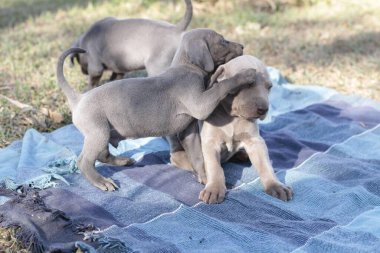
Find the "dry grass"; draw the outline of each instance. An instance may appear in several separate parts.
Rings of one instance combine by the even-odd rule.
[[[293,83],[317,84],[333,88],[347,94],[357,94],[380,101],[380,0],[263,0],[259,1],[239,0],[232,1],[216,0],[199,0],[194,2],[194,18],[191,27],[209,27],[225,35],[226,38],[244,43],[246,52],[258,56],[269,65],[279,68]],[[55,65],[59,54],[71,44],[75,38],[95,21],[106,16],[127,17],[142,17],[160,19],[174,22],[183,16],[184,8],[182,1],[167,0],[163,1],[145,0],[80,0],[0,0],[0,94],[31,106],[22,109],[0,96],[0,147],[4,147],[14,140],[22,137],[26,129],[33,127],[41,131],[49,131],[71,122],[70,114],[64,97],[58,88],[55,79]],[[77,65],[76,68],[66,68],[68,80],[78,88],[82,88],[86,82]],[[11,238],[6,234],[8,230],[0,230],[0,237]],[[0,248],[6,245],[1,238]]]
[[[243,16],[252,14],[252,18],[246,18],[246,22],[235,23],[233,19],[222,27],[222,32],[243,42],[247,46],[245,51],[261,58],[268,64],[278,68],[294,83],[317,84],[333,88],[348,94],[357,94],[374,99],[380,100],[380,1],[362,1],[348,0],[333,2],[321,1],[317,4],[311,6],[299,8],[291,7],[279,12],[270,15],[266,14],[254,15],[246,6],[250,4],[241,5],[239,13]],[[217,29],[219,23],[225,22],[224,18],[230,13],[235,13],[237,7],[231,3],[224,6],[224,13],[218,19],[214,19],[213,27]],[[219,8],[214,14],[220,13]],[[205,9],[205,15],[210,11]]]
[[[294,83],[316,84],[331,87],[348,94],[356,94],[380,100],[380,6],[380,2],[375,0],[345,0],[341,1],[293,0],[264,0],[260,1],[238,0],[232,1],[215,0],[211,1],[195,1],[194,6],[194,19],[191,27],[210,27],[220,32],[230,39],[243,42],[246,46],[246,53],[255,54],[269,65],[277,67]],[[71,44],[73,40],[93,22],[105,16],[128,17],[147,17],[175,22],[183,15],[184,7],[181,1],[168,0],[164,1],[144,0],[135,1],[119,0],[108,1],[96,0],[55,0],[0,0],[2,8],[0,10],[0,59],[0,93],[8,97],[30,105],[34,108],[20,109],[0,96],[0,147],[4,147],[14,140],[22,137],[27,128],[33,127],[41,131],[49,131],[70,122],[70,114],[64,98],[55,81],[55,64],[60,53]],[[70,81],[78,88],[85,84],[86,80],[77,67],[67,70]]]
[[[12,228],[8,229],[2,228],[0,226],[0,253],[25,253],[30,252],[26,246],[21,244],[17,239],[15,236],[18,230],[17,228]]]

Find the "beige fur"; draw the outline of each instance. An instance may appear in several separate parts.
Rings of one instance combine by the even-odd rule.
[[[220,164],[227,161],[234,157],[245,160],[249,158],[252,163],[258,172],[265,191],[269,194],[282,200],[287,201],[291,199],[293,194],[292,189],[283,184],[277,179],[269,159],[267,147],[259,132],[259,128],[257,124],[257,119],[264,119],[268,110],[269,103],[268,98],[271,86],[271,82],[265,66],[262,62],[253,56],[244,55],[234,59],[219,67],[211,78],[211,87],[219,85],[219,82],[232,77],[243,69],[252,68],[256,70],[256,80],[254,85],[243,89],[237,94],[227,96],[209,117],[203,121],[199,121],[200,136],[201,142],[201,149],[203,153],[206,178],[205,187],[200,193],[199,198],[206,203],[219,203],[223,201],[226,193],[225,178],[223,169]],[[186,156],[179,157],[176,153],[172,159],[178,167],[187,166],[192,163],[186,161]],[[199,148],[195,147],[185,147],[186,152],[198,152]]]

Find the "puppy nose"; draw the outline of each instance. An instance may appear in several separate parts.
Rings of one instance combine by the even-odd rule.
[[[242,51],[244,49],[244,45],[240,44],[238,44]]]
[[[260,115],[264,115],[268,112],[268,108],[266,107],[261,107],[257,108],[257,113]]]

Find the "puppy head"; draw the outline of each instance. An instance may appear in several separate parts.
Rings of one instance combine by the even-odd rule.
[[[236,57],[242,55],[243,51],[243,45],[225,40],[223,36],[210,29],[194,29],[184,34],[182,41],[183,47],[189,62],[199,67],[205,71],[209,73],[213,71],[217,67],[222,64],[223,64]]]
[[[241,90],[236,94],[227,96],[221,103],[224,109],[233,117],[242,117],[249,120],[259,119],[263,120],[267,113],[269,106],[269,101],[268,97],[272,84],[271,82],[265,66],[262,62],[253,56],[244,55],[234,59],[223,65],[219,66],[211,78],[210,85],[217,85],[218,82],[232,77],[244,69],[251,68],[256,69],[256,80],[254,85]]]

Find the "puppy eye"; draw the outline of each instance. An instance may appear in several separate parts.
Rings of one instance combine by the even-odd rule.
[[[228,41],[224,39],[222,39],[221,42],[222,45],[224,46],[228,45],[229,41]]]
[[[272,90],[270,89],[274,86],[270,85],[268,86],[268,90]]]

